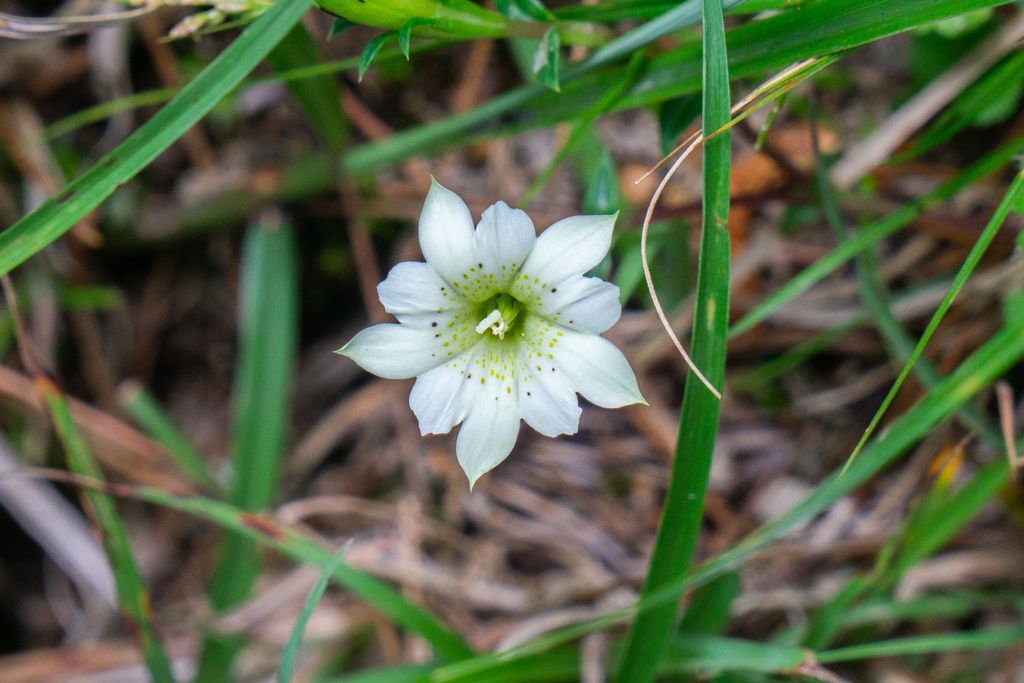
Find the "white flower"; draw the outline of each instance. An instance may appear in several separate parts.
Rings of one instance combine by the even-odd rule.
[[[609,250],[615,216],[576,216],[559,220],[538,237],[528,215],[499,202],[485,210],[475,230],[468,206],[456,194],[433,181],[419,220],[419,240],[426,262],[399,262],[377,289],[384,308],[398,319],[399,324],[379,324],[362,331],[339,351],[373,374],[387,378],[417,378],[409,398],[423,434],[446,433],[462,422],[456,445],[457,457],[471,484],[506,458],[516,442],[521,418],[542,435],[553,436],[578,432],[580,412],[576,392],[597,405],[610,409],[643,402],[634,374],[622,353],[600,335],[621,317],[617,286],[583,274],[598,264]]]

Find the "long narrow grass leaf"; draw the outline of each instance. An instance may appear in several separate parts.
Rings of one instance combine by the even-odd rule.
[[[190,441],[173,422],[156,400],[142,385],[136,382],[127,382],[119,388],[118,397],[121,406],[146,433],[163,446],[182,471],[194,482],[213,491],[220,491],[220,486],[210,471],[206,462],[202,455]]]
[[[145,664],[152,679],[158,683],[173,683],[174,679],[169,658],[152,625],[151,601],[141,574],[133,556],[126,530],[110,497],[102,491],[87,489],[84,496],[101,531],[102,541],[112,566],[119,601],[125,617],[131,624],[140,644]],[[46,377],[39,376],[35,384],[37,392],[46,406],[64,447],[70,469],[76,474],[103,482],[103,475],[95,461],[82,434],[73,418],[67,400],[54,383]]]
[[[59,193],[45,202],[37,209],[0,234],[0,274],[5,274],[59,237],[109,196],[120,186],[136,175],[207,113],[256,66],[301,17],[313,0],[290,0],[275,3],[191,82],[176,97],[122,143]]]
[[[817,654],[817,660],[822,663],[842,662],[890,656],[970,651],[992,649],[1017,645],[1024,641],[1024,625],[1003,628],[964,632],[946,633],[917,636],[839,648]]]
[[[511,90],[469,111],[397,133],[385,140],[353,148],[345,159],[345,169],[356,174],[370,172],[414,155],[440,152],[485,138],[555,123],[572,118],[601,98],[606,83],[618,80],[622,68],[599,69],[668,33],[695,23],[700,17],[700,2],[689,0],[595,51],[592,56],[565,69],[561,80],[562,94],[551,93],[537,83]],[[751,76],[807,59],[857,47],[929,22],[948,18],[971,10],[1007,4],[1013,0],[821,0],[797,11],[783,12],[736,27],[728,33],[730,68],[732,78]],[[687,44],[654,58],[645,70],[644,75],[617,103],[617,108],[648,106],[701,89],[700,44]],[[725,10],[741,6],[739,0],[724,0]],[[514,112],[513,124],[502,122]]]
[[[475,675],[483,679],[492,666],[499,662],[544,651],[577,639],[588,633],[619,624],[638,613],[676,603],[682,594],[740,566],[751,555],[784,536],[800,523],[817,515],[872,476],[889,465],[954,411],[1024,358],[1024,326],[1008,324],[989,339],[909,411],[902,415],[864,450],[860,458],[843,474],[838,469],[820,482],[813,492],[787,512],[748,535],[736,545],[695,567],[685,576],[642,598],[638,604],[613,610],[583,622],[554,631],[523,645],[495,655],[483,655],[447,666],[434,674],[437,680],[454,680],[456,676]]]
[[[693,372],[687,376],[671,478],[642,596],[646,596],[684,576],[691,564],[702,522],[704,503],[721,408],[721,402]],[[703,219],[692,342],[693,360],[713,385],[720,387],[723,382],[728,324],[730,253],[728,225],[731,138],[727,131],[705,142],[703,161]],[[705,0],[703,5],[704,87],[702,126],[706,131],[717,131],[730,121],[730,91],[723,16],[720,0]],[[677,608],[671,603],[639,614],[629,633],[626,648],[617,672],[617,681],[643,683],[652,679],[663,648],[674,626]]]
[[[345,548],[341,547],[335,554],[331,561],[323,570],[321,575],[304,602],[300,613],[293,627],[287,643],[283,650],[277,676],[279,683],[287,683],[292,680],[295,661],[302,643],[302,638],[306,625],[316,606],[322,598],[332,577],[339,570],[344,558]]]
[[[1012,159],[1024,149],[1024,136],[1019,136],[1003,145],[970,166],[956,176],[910,204],[865,227],[857,234],[800,272],[731,327],[730,339],[747,331],[858,254],[906,226],[923,213],[950,199],[962,190],[1010,163]]]
[[[932,317],[917,344],[893,385],[850,455],[847,466],[853,462],[871,436],[940,323],[1008,216],[1014,209],[1021,196],[1024,196],[1024,170],[1020,170],[1016,175],[1010,187],[958,272],[950,288]]]
[[[324,569],[337,560],[335,551],[297,529],[279,523],[268,516],[249,512],[229,503],[200,496],[182,496],[155,487],[106,484],[96,476],[75,477],[72,482],[106,494],[135,499],[182,512],[210,522],[275,551],[295,561]],[[462,638],[443,625],[431,614],[408,601],[385,583],[366,573],[349,565],[342,560],[331,576],[334,581],[364,599],[400,626],[421,636],[431,643],[443,659],[463,659],[474,654]]]
[[[234,392],[233,471],[230,493],[231,501],[246,511],[259,511],[274,502],[290,416],[291,379],[298,317],[297,255],[291,226],[274,212],[265,216],[250,228],[244,245],[240,313],[239,355],[236,367]],[[233,533],[225,537],[209,589],[210,600],[215,609],[225,609],[247,598],[260,569],[259,549],[249,538]],[[226,678],[234,652],[240,645],[237,639],[214,636],[207,640],[200,666],[200,679],[215,680]]]

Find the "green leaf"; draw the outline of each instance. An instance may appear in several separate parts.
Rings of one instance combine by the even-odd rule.
[[[340,568],[344,559],[345,547],[341,547],[324,569],[321,575],[304,602],[300,613],[293,627],[287,643],[283,651],[278,670],[278,683],[287,683],[292,680],[295,660],[301,647],[304,629],[318,602],[322,599],[331,578]]]
[[[602,152],[590,178],[585,187],[582,205],[585,214],[594,215],[604,215],[616,213],[622,211],[624,207],[624,202],[619,188],[618,173],[611,155],[601,147]]]
[[[663,154],[667,155],[673,150],[677,143],[677,139],[685,129],[695,122],[701,111],[701,98],[696,95],[686,95],[663,102],[657,107],[661,149]]]
[[[346,156],[345,167],[352,173],[366,173],[412,156],[438,152],[488,138],[571,119],[602,96],[608,83],[621,76],[619,69],[600,69],[662,36],[694,23],[699,16],[699,2],[689,0],[598,49],[588,59],[566,66],[560,78],[561,94],[552,93],[538,85],[528,85],[505,93],[464,113],[397,133],[386,140],[356,147]],[[956,15],[969,10],[1006,4],[1012,0],[818,0],[796,11],[782,12],[741,25],[727,32],[731,78],[759,77],[766,71],[782,68],[807,58],[840,52],[913,28],[927,22]],[[643,75],[616,105],[617,109],[648,106],[701,89],[700,44],[688,44],[657,56],[645,67]],[[515,125],[497,125],[510,112],[516,113]],[[728,10],[741,4],[742,0],[725,0],[722,6]]]
[[[722,402],[691,371],[686,379],[671,478],[648,571],[641,595],[643,599],[684,577],[692,560],[703,519],[704,503]],[[703,150],[703,220],[691,347],[693,360],[713,386],[723,386],[729,311],[730,243],[728,228],[731,139],[728,130],[706,141]],[[703,83],[702,126],[704,131],[718,131],[730,121],[730,87],[723,14],[721,0],[703,0]],[[667,639],[674,628],[678,606],[669,603],[637,615],[627,637],[625,651],[616,672],[616,680],[625,683],[648,683],[653,677]]]
[[[799,647],[722,637],[684,634],[670,640],[665,653],[662,672],[679,674],[695,672],[712,673],[735,671],[778,673],[789,671],[803,663],[814,661],[811,651]]]
[[[289,81],[288,86],[291,93],[301,106],[310,124],[332,152],[340,150],[348,137],[345,117],[341,108],[341,97],[336,80],[326,75],[321,75],[310,78]],[[277,72],[281,72],[313,66],[320,62],[320,55],[316,44],[304,26],[300,24],[287,34],[269,55],[268,60]]]
[[[534,56],[532,71],[540,82],[549,88],[557,92],[560,90],[559,73],[561,39],[558,28],[552,27],[545,32],[538,46]]]
[[[540,0],[514,0],[514,3],[523,14],[532,19],[543,22],[554,22],[558,19],[543,4]]]
[[[132,380],[123,384],[118,391],[118,400],[121,407],[146,433],[163,446],[178,466],[192,481],[210,490],[220,492],[221,487],[211,473],[205,460],[198,450],[173,422],[153,396],[140,384]]]
[[[731,606],[741,589],[739,572],[726,572],[695,591],[679,627],[679,633],[686,634],[716,635],[725,631],[729,623]]]
[[[374,37],[365,47],[361,54],[359,63],[358,76],[360,82],[376,56],[385,43],[396,34],[389,32]]]
[[[243,510],[258,511],[272,504],[277,494],[279,471],[290,420],[290,396],[298,318],[297,259],[292,227],[276,214],[267,214],[248,230],[243,250],[242,281],[240,291],[239,350],[233,393],[232,479],[229,499]],[[248,598],[260,569],[258,547],[247,537],[233,532],[224,538],[208,592],[213,607],[221,611]],[[204,680],[227,680],[233,656],[242,643],[238,638],[210,636],[205,643],[200,668],[200,678]]]
[[[211,522],[228,531],[236,533],[255,543],[274,550],[296,561],[325,569],[338,562],[336,550],[326,547],[303,531],[280,524],[272,518],[244,510],[232,504],[198,496],[182,496],[152,487],[117,486],[114,490],[94,478],[87,478],[78,482],[84,487],[135,499],[180,511]],[[350,566],[342,560],[331,574],[333,580],[364,599],[391,619],[397,625],[423,637],[435,648],[439,656],[448,660],[464,659],[474,653],[463,640],[429,613],[409,601],[385,583],[366,573]]]
[[[85,489],[84,496],[100,529],[103,545],[112,567],[120,606],[139,642],[146,667],[152,679],[158,683],[175,683],[170,661],[152,626],[151,600],[138,567],[133,556],[127,532],[108,493],[93,489]],[[71,413],[69,404],[56,385],[46,377],[38,376],[35,382],[36,391],[49,412],[65,450],[69,469],[78,475],[100,483],[104,483],[104,477]]]
[[[464,40],[503,36],[506,31],[506,22],[502,16],[468,0],[377,0],[370,2],[363,0],[316,0],[318,6],[327,12],[358,24],[391,31],[398,31],[411,20],[425,20],[430,22],[425,26],[424,34],[434,38]]]
[[[833,471],[803,500],[781,516],[751,533],[730,549],[718,554],[692,569],[687,575],[674,580],[642,599],[637,605],[610,611],[586,621],[551,632],[525,645],[495,654],[487,654],[444,667],[436,672],[436,678],[447,680],[484,680],[492,668],[571,642],[591,632],[612,627],[640,613],[666,606],[675,606],[682,594],[740,566],[750,556],[783,537],[803,521],[814,517],[898,459],[904,452],[933,430],[944,419],[1024,358],[1024,326],[1009,323],[989,339],[909,411],[899,417],[872,443],[849,469]]]
[[[341,17],[335,17],[328,34],[328,40],[332,39],[338,35],[357,25],[357,24]]]
[[[823,664],[905,655],[982,650],[1015,646],[1024,641],[1024,626],[1011,627],[916,636],[845,647],[816,654],[817,661]]]
[[[1010,187],[969,254],[939,306],[933,315],[893,385],[881,404],[849,458],[847,466],[854,461],[879,423],[943,318],[999,230],[1015,204],[1024,194],[1024,169],[1015,176]]]
[[[411,40],[413,28],[416,24],[417,20],[413,19],[409,21],[398,31],[397,36],[399,47],[406,60],[410,61],[410,52]]]
[[[59,237],[108,197],[121,185],[130,180],[206,114],[259,63],[302,17],[312,0],[275,3],[191,82],[169,103],[129,137],[63,190],[27,216],[0,234],[0,274],[5,274]]]

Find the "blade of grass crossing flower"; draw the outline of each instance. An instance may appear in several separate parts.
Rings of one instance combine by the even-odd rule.
[[[687,574],[642,597],[638,604],[612,610],[588,620],[546,634],[518,647],[495,654],[483,655],[445,667],[434,674],[435,680],[453,680],[456,674],[462,676],[475,675],[484,680],[489,669],[498,663],[551,649],[577,639],[591,632],[617,625],[639,613],[677,603],[682,594],[740,566],[748,557],[784,536],[802,522],[819,514],[869,478],[888,466],[958,408],[1024,358],[1024,326],[1007,324],[980,347],[917,404],[899,418],[863,451],[860,458],[842,475],[841,468],[828,476],[803,500],[787,512],[751,533],[731,548],[696,566]]]
[[[646,596],[685,575],[693,557],[701,525],[704,501],[721,408],[720,400],[691,372],[687,377],[671,479],[642,595]],[[721,386],[724,377],[725,349],[728,324],[730,252],[728,222],[731,137],[727,131],[705,142],[703,161],[703,219],[692,342],[693,361],[714,386]],[[722,6],[719,0],[703,0],[704,85],[702,129],[716,131],[728,123],[730,116],[729,79]],[[618,682],[641,683],[651,680],[668,637],[675,626],[677,606],[670,603],[640,614],[632,625],[616,675]]]
[[[272,504],[277,490],[279,471],[290,415],[290,391],[297,322],[297,263],[292,228],[276,212],[265,215],[249,229],[244,243],[239,330],[239,350],[233,395],[234,411],[231,501],[244,510],[258,511]],[[249,596],[260,568],[259,548],[249,539],[233,532],[224,538],[209,589],[209,598],[214,609],[222,610],[241,602]],[[236,637],[210,636],[206,641],[201,661],[199,680],[228,680],[231,660],[244,641]]]
[[[952,198],[962,190],[1005,166],[1024,149],[1024,135],[1011,140],[976,162],[954,177],[912,203],[865,227],[857,234],[803,270],[733,325],[730,331],[730,338],[736,337],[750,329],[855,256],[906,226],[923,213]]]
[[[1013,210],[1024,193],[1024,170],[1020,170],[1016,175],[1010,187],[958,272],[953,283],[934,314],[908,360],[851,454],[843,471],[852,464],[874,431],[940,323],[1007,217]]]
[[[158,683],[173,683],[174,679],[169,659],[152,626],[150,598],[131,550],[126,530],[110,497],[105,493],[95,490],[85,490],[85,498],[101,531],[102,541],[113,570],[119,601],[125,617],[131,624],[140,644],[145,664],[152,679]],[[70,470],[78,474],[101,482],[103,476],[71,414],[70,408],[64,396],[52,381],[41,375],[36,378],[36,390],[49,412],[65,450]]]
[[[63,190],[27,216],[0,234],[0,274],[5,274],[59,237],[109,196],[121,185],[131,179],[205,115],[251,71],[298,21],[311,4],[313,0],[289,0],[275,3],[191,82],[176,97],[129,137]]]
[[[292,680],[295,661],[302,643],[303,632],[313,611],[325,593],[330,579],[339,569],[343,561],[346,548],[342,547],[336,553],[324,570],[304,602],[302,608],[283,651],[279,666],[277,679],[279,683],[287,683]]]
[[[154,397],[138,382],[127,382],[118,389],[119,404],[145,432],[163,446],[179,467],[189,478],[197,484],[213,491],[220,491],[220,486],[211,473],[202,455],[169,417]]]

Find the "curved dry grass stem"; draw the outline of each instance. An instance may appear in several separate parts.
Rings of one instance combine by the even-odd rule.
[[[823,57],[810,58],[791,66],[763,83],[734,105],[731,110],[732,119],[709,136],[702,138],[703,130],[699,129],[690,135],[634,182],[637,185],[664,165],[668,160],[685,149],[690,153],[693,149],[686,149],[695,143],[699,144],[711,139],[734,126],[765,104],[773,101],[799,83],[838,59],[834,54]]]
[[[655,207],[666,185],[682,163],[699,145],[731,128],[763,105],[773,101],[799,83],[837,60],[837,54],[812,58],[796,63],[763,83],[732,107],[731,112],[733,117],[727,124],[705,137],[702,129],[698,129],[633,183],[638,184],[651,175],[674,155],[680,154],[658,185],[648,205],[641,231],[641,263],[646,284],[655,310],[666,332],[688,366],[715,397],[721,400],[721,394],[698,368],[689,355],[673,330],[656,293],[647,256],[647,247],[649,228]]]
[[[681,164],[700,143],[703,138],[697,137],[691,141],[689,145],[673,164],[658,185],[647,207],[641,231],[641,260],[644,277],[655,310],[664,328],[687,365],[714,396],[720,400],[722,394],[712,384],[695,364],[673,330],[670,323],[665,314],[655,289],[647,255],[647,246],[649,229],[655,207],[668,182],[678,169]]]

